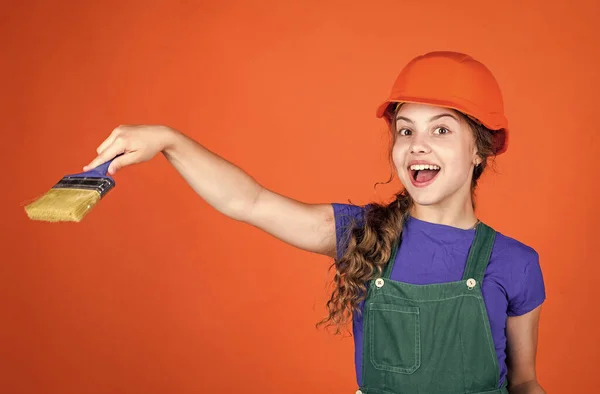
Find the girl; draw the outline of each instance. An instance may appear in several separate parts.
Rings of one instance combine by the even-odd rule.
[[[540,306],[545,299],[545,290],[537,253],[532,248],[497,232],[477,219],[474,209],[474,189],[490,158],[506,151],[508,139],[507,121],[503,113],[503,99],[495,78],[483,64],[464,54],[452,52],[432,52],[413,59],[400,73],[387,100],[378,108],[377,116],[386,119],[392,142],[390,157],[404,189],[387,205],[375,203],[362,207],[345,204],[307,204],[293,200],[263,187],[244,171],[177,131],[165,126],[120,126],[98,147],[98,156],[85,167],[86,171],[124,153],[110,164],[110,175],[123,167],[148,160],[161,152],[199,195],[220,212],[234,219],[251,224],[296,247],[335,258],[335,289],[327,305],[329,314],[323,322],[339,328],[352,319],[358,393],[544,393],[536,378],[535,362]]]

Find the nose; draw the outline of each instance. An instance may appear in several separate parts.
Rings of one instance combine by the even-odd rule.
[[[428,143],[425,133],[414,133],[412,140],[411,138],[410,152],[414,154],[430,153],[431,149]]]

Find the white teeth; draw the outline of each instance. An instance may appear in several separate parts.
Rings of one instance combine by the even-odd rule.
[[[422,164],[420,165],[412,165],[410,166],[410,170],[413,170],[418,171],[427,169],[430,170],[440,170],[440,167],[436,165]]]

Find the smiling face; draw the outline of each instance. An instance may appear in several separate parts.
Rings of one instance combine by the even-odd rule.
[[[450,206],[463,206],[471,204],[471,183],[474,165],[482,161],[477,154],[477,149],[473,132],[465,120],[455,110],[413,103],[401,105],[394,118],[395,139],[392,155],[400,180],[417,205],[428,206],[437,205],[441,207]]]

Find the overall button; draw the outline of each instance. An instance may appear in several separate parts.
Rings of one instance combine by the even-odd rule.
[[[468,279],[466,283],[469,289],[471,289],[475,287],[477,283],[475,279],[471,278],[469,279]]]
[[[363,394],[361,390],[357,390],[355,394]]]
[[[384,280],[382,278],[378,278],[377,280],[376,278],[375,285],[379,288],[383,287],[384,283]]]

